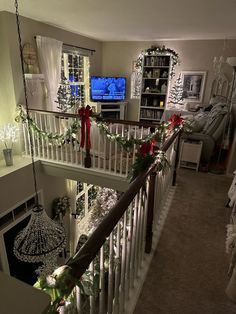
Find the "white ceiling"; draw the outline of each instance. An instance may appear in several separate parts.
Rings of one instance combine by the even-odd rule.
[[[103,41],[149,41],[179,39],[225,39],[236,38],[236,0],[126,0],[32,0],[18,0],[19,4],[19,10],[21,15],[59,27],[80,34]],[[14,12],[14,0],[0,0],[0,10],[4,10]]]

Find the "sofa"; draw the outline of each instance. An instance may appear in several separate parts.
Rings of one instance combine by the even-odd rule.
[[[209,163],[214,151],[216,144],[221,142],[223,138],[224,132],[226,130],[227,122],[229,118],[227,102],[224,97],[215,97],[210,101],[209,106],[193,117],[183,117],[189,121],[192,128],[192,132],[187,134],[183,134],[182,139],[187,139],[193,141],[199,140],[203,142],[201,157],[201,162],[205,163]]]

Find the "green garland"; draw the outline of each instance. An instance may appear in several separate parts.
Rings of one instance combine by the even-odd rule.
[[[16,122],[28,123],[29,127],[40,137],[38,138],[48,139],[50,143],[54,144],[59,145],[70,142],[70,139],[78,141],[76,139],[76,135],[78,131],[81,127],[81,124],[79,118],[74,121],[64,134],[55,133],[43,131],[35,122],[32,117],[27,117],[26,111],[24,109],[21,105],[18,105],[18,113],[15,119]],[[98,121],[95,116],[92,120],[96,123],[98,128],[103,131],[103,132],[110,141],[115,141],[123,147],[127,152],[135,145],[141,145],[154,139],[157,141],[163,140],[162,139],[168,124],[164,123],[160,124],[154,133],[150,133],[149,135],[142,139],[137,139],[132,136],[129,138],[126,136],[121,136],[120,134],[116,134],[111,132],[107,123],[103,121]]]
[[[95,122],[97,126],[106,136],[111,141],[115,141],[123,147],[127,152],[136,145],[140,145],[135,162],[132,167],[131,176],[133,180],[139,173],[150,165],[156,160],[159,159],[158,168],[159,171],[163,170],[168,164],[165,154],[159,151],[157,153],[153,151],[153,147],[158,141],[159,148],[168,134],[181,128],[185,132],[191,132],[191,126],[188,120],[183,120],[183,118],[177,115],[173,115],[167,122],[162,122],[156,129],[154,133],[151,133],[142,139],[138,139],[131,136],[130,138],[113,133],[109,130],[109,126],[105,121],[100,121],[94,116],[90,118]],[[28,123],[29,127],[41,138],[48,139],[51,143],[59,145],[70,143],[72,138],[72,145],[76,140],[76,135],[81,125],[78,117],[74,121],[64,134],[52,133],[48,133],[40,129],[32,118],[28,117],[22,106],[18,106],[18,115],[15,120],[18,122]],[[149,149],[144,152],[143,150]]]
[[[174,70],[176,65],[179,65],[180,63],[179,55],[173,49],[167,48],[163,45],[164,46],[155,46],[142,51],[138,58],[136,62],[136,68],[139,69],[142,67],[143,60],[144,56],[149,56],[161,54],[166,55],[170,55],[172,62],[171,61],[170,77],[173,78],[175,74],[175,72]]]
[[[105,123],[100,121],[96,121],[96,123],[99,129],[103,131],[103,132],[110,141],[115,141],[121,145],[126,151],[129,151],[135,145],[141,145],[154,139],[158,142],[162,136],[163,128],[164,123],[163,123],[158,127],[154,133],[150,133],[149,135],[142,139],[138,139],[131,136],[130,138],[113,133],[109,130],[109,126]]]
[[[17,108],[17,115],[15,119],[16,122],[28,123],[28,125],[33,132],[37,134],[39,138],[46,139],[51,143],[58,145],[61,145],[65,143],[69,143],[72,138],[72,142],[75,141],[79,142],[76,139],[76,135],[81,126],[79,118],[74,120],[70,127],[67,130],[64,134],[55,133],[43,131],[36,123],[33,119],[32,117],[28,117],[26,112],[22,105],[18,105]]]

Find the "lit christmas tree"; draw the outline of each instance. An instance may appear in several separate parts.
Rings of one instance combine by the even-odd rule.
[[[181,77],[179,74],[179,76],[175,82],[175,83],[170,92],[169,100],[168,104],[172,104],[175,108],[178,105],[183,105],[183,86]]]
[[[64,76],[61,81],[60,86],[57,93],[57,101],[56,101],[58,104],[57,108],[62,112],[66,112],[69,110],[70,110],[75,107],[78,101],[78,96],[74,95],[72,95],[72,91],[71,88],[70,83],[65,76]]]

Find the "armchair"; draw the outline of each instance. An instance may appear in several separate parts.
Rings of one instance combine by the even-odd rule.
[[[202,146],[201,161],[205,163],[209,163],[213,153],[215,146],[222,138],[226,125],[228,117],[228,110],[226,101],[221,100],[216,103],[211,104],[209,107],[211,108],[210,111],[205,111],[200,113],[194,117],[189,119],[193,128],[193,132],[189,134],[185,134],[181,137],[184,139],[194,140],[198,140],[202,141],[203,145]]]

